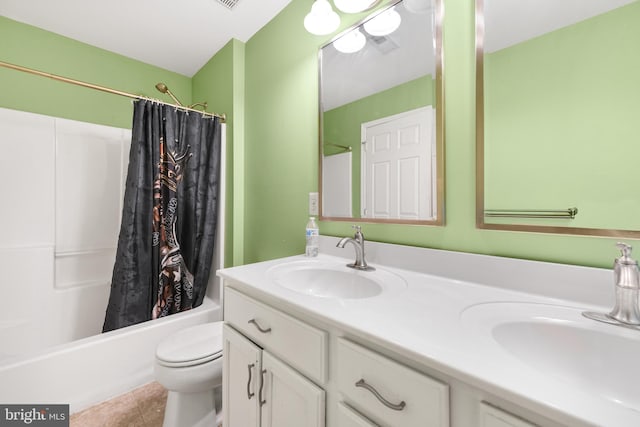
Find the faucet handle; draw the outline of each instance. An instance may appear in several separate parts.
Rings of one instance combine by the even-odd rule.
[[[361,230],[361,226],[357,225],[352,225],[352,229],[356,230],[355,231],[355,236],[353,237],[363,236],[363,234]]]

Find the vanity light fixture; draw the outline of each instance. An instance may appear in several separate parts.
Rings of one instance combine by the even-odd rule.
[[[337,29],[340,23],[340,17],[332,8],[328,0],[315,0],[309,13],[305,16],[304,25],[307,31],[315,35],[325,35],[331,33]],[[333,0],[335,7],[342,12],[347,13],[358,13],[370,10],[379,5],[383,0]]]
[[[315,0],[310,12],[305,16],[304,23],[305,29],[312,34],[317,35],[324,35],[329,34],[336,30],[340,23],[340,17],[332,8],[328,0]]]
[[[364,23],[364,28],[366,32],[373,36],[384,36],[392,33],[400,26],[401,20],[401,15],[393,8],[391,8],[376,16],[370,20]]]
[[[336,8],[345,13],[359,13],[371,9],[379,4],[382,0],[334,0],[334,4]]]
[[[364,35],[360,32],[358,28],[356,28],[334,41],[333,44],[334,48],[340,52],[345,53],[353,53],[357,52],[363,48],[366,43],[366,39]]]

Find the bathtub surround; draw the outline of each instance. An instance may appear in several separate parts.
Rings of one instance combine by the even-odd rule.
[[[0,215],[4,228],[0,242],[0,265],[5,273],[1,289],[5,304],[0,317],[0,360],[15,357],[100,333],[108,295],[110,277],[114,262],[131,131],[8,109],[0,109],[1,149],[15,160],[5,163],[4,171],[14,184],[5,186],[2,204],[7,206]]]
[[[201,304],[205,295],[214,250],[217,224],[221,145],[220,120],[140,99],[134,106],[132,145],[124,199],[123,215],[111,285],[111,291],[103,331],[108,331],[188,310]]]

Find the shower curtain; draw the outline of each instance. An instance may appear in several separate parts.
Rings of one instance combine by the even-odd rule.
[[[122,220],[112,278],[111,290],[103,328],[104,332],[194,308],[202,303],[210,273],[216,234],[221,144],[221,127],[219,119],[146,100],[139,100],[134,103],[132,140],[126,184]]]

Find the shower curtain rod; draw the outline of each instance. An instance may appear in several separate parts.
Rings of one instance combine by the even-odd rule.
[[[226,114],[209,113],[209,112],[197,110],[196,109],[169,103],[156,99],[130,93],[106,87],[77,80],[49,73],[21,66],[2,61],[0,61],[0,66],[11,69],[36,75],[49,78],[55,80],[76,85],[117,95],[142,100],[146,100],[163,104],[187,111],[193,111],[201,114],[220,118],[222,123],[226,123]]]

